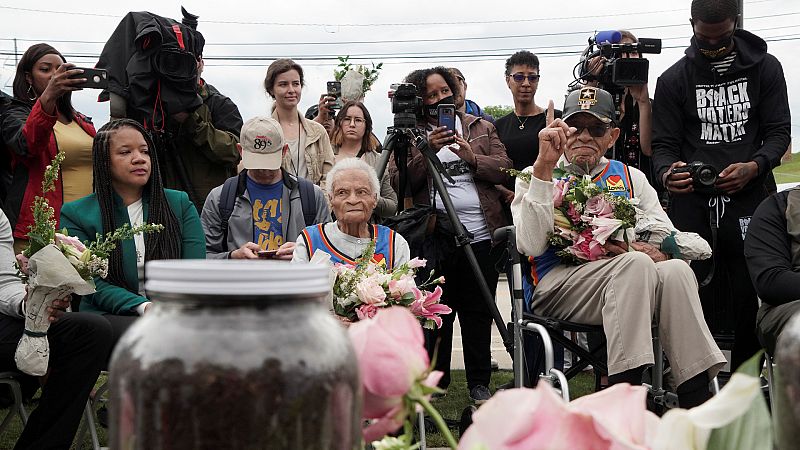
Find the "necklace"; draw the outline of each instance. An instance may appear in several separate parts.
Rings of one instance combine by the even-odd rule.
[[[524,121],[522,120],[520,120],[519,115],[518,117],[515,113],[515,116],[519,122],[520,123],[519,128],[520,130],[524,130],[525,124],[530,117],[531,116],[527,116]]]

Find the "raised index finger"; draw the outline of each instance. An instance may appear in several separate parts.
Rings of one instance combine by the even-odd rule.
[[[554,115],[554,104],[552,99],[548,101],[548,104],[546,112],[546,122],[545,124],[546,126],[553,122],[555,118]]]

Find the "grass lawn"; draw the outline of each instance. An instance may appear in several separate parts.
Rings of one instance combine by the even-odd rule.
[[[793,155],[793,160],[783,163],[772,171],[774,175],[777,183],[783,183],[800,182],[800,154]]]
[[[12,449],[22,431],[22,423],[18,415],[15,414],[14,418],[9,426],[0,436],[0,449]],[[82,449],[91,449],[91,441],[88,429],[85,434],[82,447],[73,443],[72,449],[84,448]],[[107,446],[106,430],[98,425],[98,433],[101,446]],[[38,397],[41,391],[35,395],[32,403],[24,405],[29,415],[38,405]],[[102,385],[106,380],[106,375],[100,375],[96,388]],[[9,411],[8,409],[0,409],[0,421],[4,418]]]
[[[468,397],[464,370],[456,370],[451,372],[451,383],[446,396],[434,400],[433,404],[440,412],[445,419],[458,421],[464,408],[471,403]],[[590,374],[584,373],[579,375],[569,382],[571,397],[576,398],[594,391],[594,377]],[[6,431],[0,435],[0,449],[9,449],[13,447],[22,429],[22,425],[17,415]],[[493,372],[492,376],[491,391],[495,392],[497,387],[513,380],[512,371],[503,371]],[[438,432],[427,429],[427,447],[446,447],[445,441]],[[98,426],[98,431],[101,445],[107,445],[105,429]],[[82,448],[87,449],[92,448],[88,431],[85,436]],[[29,414],[37,405],[38,397],[35,397],[31,404],[25,405]],[[2,409],[0,413],[0,421],[8,413],[8,409]],[[105,376],[102,374],[97,386],[105,382]],[[457,427],[451,431],[458,440],[458,432]],[[72,448],[77,449],[77,445],[73,444]]]
[[[462,412],[471,402],[468,397],[464,370],[451,371],[451,381],[447,395],[438,399],[434,399],[432,403],[445,419],[458,422]],[[571,398],[575,398],[594,392],[594,376],[590,373],[581,373],[569,382]],[[513,375],[511,371],[502,370],[492,373],[490,390],[494,393],[498,386],[513,381]],[[426,433],[427,439],[426,443],[429,448],[436,447],[446,447],[445,440],[438,432],[428,428]],[[457,440],[459,436],[457,426],[450,431]]]

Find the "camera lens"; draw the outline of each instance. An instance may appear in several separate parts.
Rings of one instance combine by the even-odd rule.
[[[701,185],[710,186],[716,182],[717,176],[716,172],[713,168],[708,166],[704,166],[699,169],[697,173],[697,179]]]

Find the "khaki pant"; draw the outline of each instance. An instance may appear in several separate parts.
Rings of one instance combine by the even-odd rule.
[[[630,252],[610,259],[596,261],[577,266],[558,265],[549,272],[535,288],[532,305],[534,313],[585,324],[602,325],[607,339],[608,367],[610,375],[645,365],[654,363],[651,327],[654,314],[659,313],[658,329],[664,351],[671,365],[676,386],[707,369],[710,378],[714,377],[726,361],[711,335],[705,322],[699,300],[697,282],[688,264],[678,259],[655,263],[642,252]]]

